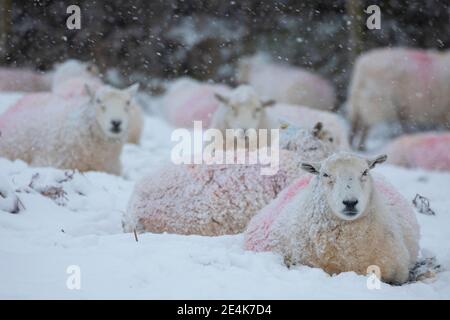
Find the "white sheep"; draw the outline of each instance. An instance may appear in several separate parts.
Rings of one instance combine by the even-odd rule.
[[[0,116],[0,130],[2,134],[0,141],[0,156],[10,159],[21,159],[34,166],[48,166],[67,169],[76,169],[80,171],[102,171],[119,175],[121,171],[120,156],[123,145],[126,141],[129,121],[129,107],[135,87],[120,90],[107,86],[102,86],[90,97],[78,97],[74,99],[65,98],[49,93],[42,93],[26,95]]]
[[[215,95],[216,99],[220,101],[219,106],[212,116],[211,121],[210,128],[221,130],[225,138],[227,129],[240,129],[236,132],[246,137],[249,129],[267,129],[278,128],[281,124],[274,121],[270,122],[266,115],[265,109],[274,104],[274,100],[265,101],[261,101],[258,94],[252,87],[246,85],[242,85],[232,90],[228,95],[217,93]],[[226,148],[234,147],[234,141],[226,141]]]
[[[370,169],[386,160],[385,155],[368,160],[349,153],[341,152],[333,155],[319,163],[303,163],[302,168],[314,175],[300,178],[283,191],[279,196],[252,219],[245,234],[245,248],[257,251],[273,251],[282,255],[287,265],[300,264],[321,268],[331,274],[352,271],[366,276],[369,267],[375,266],[379,268],[382,280],[391,283],[403,283],[408,280],[409,270],[415,265],[419,248],[419,227],[414,213],[408,201],[401,196],[398,191],[380,176],[372,176]]]
[[[105,84],[103,82],[99,77],[99,72],[95,65],[71,59],[55,67],[53,78],[52,92],[66,98],[73,98],[82,96],[86,96],[89,94],[86,89],[88,87],[95,91]],[[129,129],[127,142],[135,144],[139,144],[144,124],[144,118],[142,109],[134,97],[136,96],[138,89],[138,84],[136,84],[129,90],[133,90],[132,94],[133,98],[130,102],[129,111]]]
[[[450,122],[450,86],[450,51],[440,52],[401,48],[385,48],[370,51],[361,55],[356,62],[350,87],[347,106],[348,116],[352,125],[352,144],[361,148],[365,146],[365,140],[370,128],[380,123],[398,121],[404,126],[410,124],[423,127],[433,127],[440,125],[448,127]]]
[[[291,124],[302,127],[311,131],[316,123],[321,122],[330,134],[330,142],[334,144],[338,148],[342,150],[349,150],[350,146],[348,140],[348,128],[344,119],[337,114],[332,112],[312,109],[305,106],[281,104],[276,103],[272,108],[266,108],[267,117],[272,122],[276,119],[283,120]]]
[[[272,99],[282,103],[298,105],[306,105],[312,108],[324,110],[332,110],[335,104],[335,92],[333,87],[329,82],[318,75],[295,66],[271,61],[267,55],[259,54],[252,57],[243,58],[239,64],[237,77],[239,82],[248,84],[254,87],[258,94],[268,99]]]
[[[222,103],[213,115],[210,127],[225,131],[225,129],[244,129],[240,132],[245,135],[247,129],[269,129],[278,128],[280,124],[285,122],[293,125],[302,127],[311,131],[316,123],[321,122],[331,135],[332,143],[344,150],[349,149],[347,127],[343,119],[335,113],[312,109],[307,107],[281,104],[276,103],[272,100],[262,101],[259,94],[251,87],[246,85],[241,85],[227,94],[216,94],[216,98]]]
[[[0,175],[0,209],[1,211],[5,211],[11,213],[18,213],[20,210],[19,203],[20,203],[19,199],[10,185],[4,176]]]
[[[236,164],[224,165],[169,165],[158,172],[147,176],[137,183],[129,203],[127,212],[124,218],[124,229],[128,232],[133,230],[160,233],[165,232],[181,234],[197,234],[209,236],[238,233],[243,231],[251,217],[271,200],[288,184],[298,176],[303,174],[299,167],[301,159],[311,159],[318,160],[324,158],[334,150],[334,146],[317,138],[322,130],[320,125],[313,133],[300,129],[287,128],[280,138],[282,147],[290,150],[280,150],[279,163],[279,171],[272,175],[261,175],[261,164],[253,165],[240,165]]]

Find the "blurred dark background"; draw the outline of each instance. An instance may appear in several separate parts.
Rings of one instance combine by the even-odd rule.
[[[193,0],[81,1],[22,1],[0,0],[0,65],[25,66],[47,71],[53,64],[70,57],[93,61],[104,71],[113,67],[122,75],[125,83],[138,80],[150,89],[158,88],[158,81],[186,75],[199,79],[234,84],[234,66],[240,56],[260,51],[268,52],[273,58],[316,71],[334,82],[342,99],[345,93],[353,62],[358,53],[378,46],[404,46],[443,49],[450,46],[450,9],[448,0],[375,1],[351,0],[328,1],[324,0],[283,1],[239,0]],[[368,15],[362,11],[372,3],[381,7],[381,30],[368,30],[365,25]],[[81,6],[81,30],[70,30],[66,29],[67,8],[71,3]]]

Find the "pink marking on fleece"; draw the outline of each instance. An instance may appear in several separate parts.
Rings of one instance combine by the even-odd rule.
[[[450,170],[450,134],[427,134],[410,138],[413,139],[409,149],[410,153],[408,159],[410,167],[418,167],[431,170]]]
[[[50,99],[52,98],[52,94],[47,92],[43,92],[41,93],[34,93],[25,95],[21,98],[14,104],[8,108],[6,112],[0,116],[0,128],[2,128],[6,125],[12,123],[16,115],[26,109],[43,105],[47,104]]]
[[[257,252],[270,250],[268,240],[270,230],[273,223],[288,203],[290,203],[298,192],[308,186],[313,176],[308,174],[296,180],[289,186],[280,193],[280,195],[267,206],[260,211],[250,223],[246,232],[245,247],[248,250],[257,251]]]
[[[419,226],[415,218],[415,214],[411,205],[405,198],[405,197],[396,190],[397,189],[383,178],[376,177],[374,180],[375,190],[381,193],[385,196],[387,200],[387,204],[390,206],[396,206],[396,210],[400,210],[400,214],[404,216],[408,220],[410,224],[415,230],[416,233],[419,234]]]
[[[310,174],[295,181],[288,187],[270,204],[261,210],[250,222],[247,230],[245,234],[245,249],[258,252],[271,250],[268,238],[271,227],[283,208],[291,201],[297,193],[308,185],[312,177]],[[388,206],[396,206],[396,210],[400,209],[400,213],[406,217],[418,234],[419,227],[415,218],[414,213],[410,204],[390,183],[379,177],[375,177],[374,180],[375,189],[386,197]]]
[[[414,50],[409,52],[408,56],[416,65],[418,69],[418,74],[420,79],[425,82],[425,83],[428,87],[431,77],[432,73],[432,68],[433,60],[431,56],[426,52],[421,51],[417,50]]]
[[[208,116],[218,108],[219,102],[214,98],[213,91],[209,88],[200,88],[197,92],[193,93],[186,101],[179,106],[178,110],[175,110],[174,119],[175,124],[184,125],[192,125],[192,122],[196,120],[199,121],[203,121],[203,126],[209,126],[209,118]]]

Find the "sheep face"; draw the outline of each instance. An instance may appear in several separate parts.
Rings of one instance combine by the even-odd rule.
[[[262,102],[255,91],[250,86],[242,85],[232,91],[228,98],[219,94],[214,95],[221,102],[225,111],[223,116],[227,128],[232,129],[243,129],[244,131],[248,129],[256,129],[260,128],[264,119],[264,108],[274,104],[274,101],[270,101]]]
[[[129,88],[122,90],[115,89],[111,87],[107,86],[102,87],[98,90],[91,97],[95,110],[95,114],[97,122],[104,134],[109,138],[118,140],[122,140],[126,138],[128,132],[130,108],[134,102],[133,100],[137,90],[137,85],[134,85]]]
[[[324,191],[328,205],[333,213],[339,218],[345,220],[355,220],[364,215],[372,194],[373,184],[369,170],[373,168],[377,163],[381,163],[385,161],[387,157],[385,155],[379,156],[373,159],[366,159],[347,153],[338,153],[318,164],[302,164],[302,168],[311,173],[316,174],[322,189]]]

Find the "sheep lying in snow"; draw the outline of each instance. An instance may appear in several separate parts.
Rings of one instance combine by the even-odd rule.
[[[241,85],[225,95],[220,94],[216,94],[217,99],[221,101],[221,105],[213,115],[210,127],[219,129],[223,131],[228,128],[237,129],[242,129],[242,135],[248,129],[267,129],[278,128],[281,123],[285,122],[311,130],[316,123],[321,122],[331,134],[330,141],[338,147],[345,150],[349,148],[347,137],[348,135],[347,128],[344,121],[337,115],[330,112],[311,109],[306,107],[281,104],[274,104],[274,100],[265,101],[261,101],[260,97],[252,87],[245,85]]]
[[[242,85],[232,90],[228,95],[222,95],[216,92],[215,97],[221,102],[218,108],[213,114],[211,121],[210,128],[213,128],[221,130],[224,137],[226,136],[226,129],[240,129],[239,133],[243,136],[247,135],[249,129],[265,129],[278,128],[280,124],[275,124],[275,121],[270,121],[266,116],[265,108],[274,104],[274,100],[266,101],[261,101],[258,95],[251,86]],[[234,147],[234,141],[227,141],[228,145],[226,143],[225,148]]]
[[[268,99],[273,99],[281,103],[304,105],[323,110],[332,110],[335,104],[335,94],[334,89],[329,82],[317,75],[300,68],[285,64],[273,62],[266,56],[260,54],[255,56],[243,59],[238,66],[238,79],[240,83],[246,83],[254,87],[258,93]]]
[[[320,128],[313,133],[300,129],[293,130],[287,129],[286,139],[283,134],[280,138],[282,147],[286,147],[291,150],[280,150],[279,169],[275,175],[261,175],[261,165],[171,165],[156,173],[145,177],[137,183],[129,203],[127,212],[124,218],[124,229],[128,232],[133,230],[160,233],[165,232],[181,234],[197,234],[211,236],[239,233],[243,231],[251,217],[277,195],[285,186],[302,173],[299,167],[301,159],[311,159],[318,160],[324,158],[334,150],[334,146],[315,137],[320,135]]]
[[[0,209],[1,211],[5,211],[11,213],[17,213],[20,211],[19,204],[20,202],[14,191],[9,184],[5,177],[4,177],[0,175]]]
[[[355,65],[349,93],[348,115],[352,125],[352,144],[364,147],[365,139],[369,129],[373,126],[382,122],[397,121],[404,125],[412,122],[416,126],[433,126],[440,125],[450,127],[450,93],[449,89],[450,77],[450,51],[440,53],[433,51],[414,50],[402,48],[388,49],[373,50],[360,56]]]
[[[27,69],[15,68],[8,68],[2,67],[0,70],[0,91],[28,92],[47,91],[50,89],[50,76],[31,70]]]
[[[450,132],[445,132],[441,133],[435,132],[427,132],[429,133],[424,133],[401,136],[388,144],[384,151],[389,157],[389,162],[396,165],[414,168],[420,168],[432,170],[443,170],[450,171]]]
[[[162,103],[167,120],[173,125],[179,127],[193,127],[193,121],[203,121],[203,127],[207,127],[210,125],[211,117],[219,106],[219,102],[215,97],[215,93],[225,94],[230,91],[226,85],[201,83],[187,78],[183,78],[174,82],[169,88],[165,95]]]
[[[0,116],[0,130],[2,134],[0,141],[0,156],[10,159],[21,159],[34,166],[50,166],[58,168],[75,169],[82,171],[103,171],[119,175],[121,171],[120,157],[123,145],[127,136],[129,117],[129,106],[135,88],[120,90],[107,86],[101,86],[92,97],[78,97],[74,99],[69,99],[48,93],[41,93],[26,95]]]
[[[347,153],[336,153],[320,163],[303,163],[302,168],[315,175],[301,177],[284,190],[276,199],[253,218],[245,233],[245,245],[247,249],[258,251],[270,250],[282,254],[287,265],[298,264],[321,268],[331,274],[350,271],[365,275],[369,266],[375,265],[380,268],[382,281],[394,283],[403,283],[408,280],[409,270],[416,263],[419,247],[419,226],[410,204],[387,182],[379,176],[372,177],[369,170],[386,159],[385,155],[369,160]]]
[[[53,81],[52,92],[66,98],[72,98],[82,96],[88,96],[89,94],[86,88],[90,88],[92,90],[96,90],[103,86],[103,82],[98,76],[99,73],[97,68],[92,64],[75,60],[67,60],[67,61],[57,66],[53,76]],[[134,98],[130,101],[129,112],[129,124],[128,141],[129,143],[138,144],[140,140],[143,128],[143,113],[141,108]],[[132,90],[137,92],[138,88],[137,83]],[[137,94],[133,93],[133,97]]]
[[[269,119],[286,119],[291,124],[312,130],[315,123],[320,122],[326,127],[328,132],[332,135],[330,137],[330,142],[334,144],[342,150],[347,150],[350,148],[348,140],[348,131],[347,126],[343,118],[336,114],[328,111],[315,110],[305,106],[298,106],[282,104],[275,104],[272,108],[268,108],[266,112]]]

